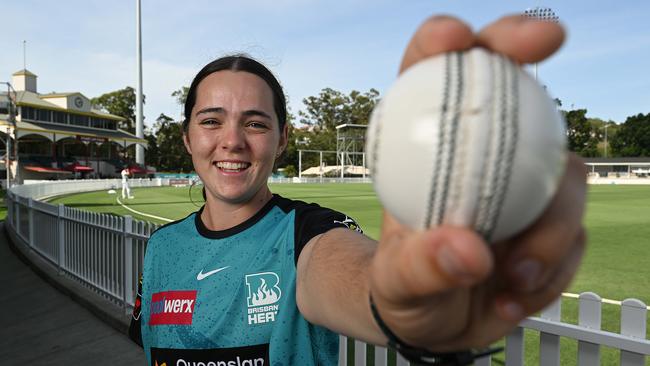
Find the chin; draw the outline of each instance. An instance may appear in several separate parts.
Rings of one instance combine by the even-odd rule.
[[[251,192],[246,191],[236,190],[228,190],[226,191],[217,189],[215,190],[216,194],[211,194],[216,200],[225,202],[233,204],[239,204],[247,202],[251,200],[256,194]]]

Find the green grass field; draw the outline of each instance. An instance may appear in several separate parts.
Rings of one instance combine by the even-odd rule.
[[[589,238],[587,251],[577,276],[568,291],[574,293],[592,291],[604,298],[616,300],[636,298],[650,305],[650,255],[648,251],[650,232],[650,186],[634,186],[608,185],[589,187],[586,223]],[[381,219],[381,207],[370,184],[287,184],[271,186],[272,191],[286,197],[317,203],[343,212],[356,219],[369,236],[378,239]],[[130,208],[142,212],[171,219],[180,219],[199,208],[190,202],[187,188],[134,188],[135,199],[125,202]],[[131,215],[137,218],[160,223],[164,221],[143,217],[128,211],[116,203],[116,196],[102,191],[72,195],[53,199],[52,203],[63,203],[69,206],[99,212],[106,212],[121,215]],[[619,333],[620,308],[616,305],[603,304],[603,329]],[[561,365],[576,365],[577,341],[563,340]],[[527,365],[537,365],[538,335],[526,331]],[[577,300],[565,299],[562,314],[564,322],[577,323]],[[604,348],[601,352],[601,365],[618,365],[618,352]],[[201,201],[199,189],[193,188],[195,201]],[[650,330],[650,320],[646,328]],[[645,364],[650,365],[650,359]]]

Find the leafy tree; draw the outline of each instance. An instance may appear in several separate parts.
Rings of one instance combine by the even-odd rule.
[[[567,126],[567,130],[569,149],[584,157],[593,157],[598,156],[598,143],[600,140],[598,131],[593,129],[586,116],[587,110],[585,109],[576,109],[578,110],[565,111],[564,113]]]
[[[611,140],[611,148],[613,155],[625,157],[645,157],[650,156],[650,113],[646,114],[638,114],[627,118],[625,122],[618,127],[618,130]]]
[[[175,91],[170,95],[175,98],[176,98],[177,103],[182,106],[184,107],[188,92],[190,87],[184,86],[180,89]]]
[[[149,166],[158,166],[160,153],[156,137],[154,133],[147,127],[144,132],[144,137],[147,142],[147,147],[145,157],[145,164]]]
[[[370,114],[379,99],[379,93],[376,89],[371,89],[367,92],[362,94],[354,89],[348,96],[330,88],[324,88],[318,96],[311,96],[303,99],[303,103],[306,107],[304,111],[299,111],[300,122],[307,125],[312,126],[319,131],[335,131],[336,126],[342,124],[367,124],[369,119]]]
[[[300,122],[308,128],[295,129],[291,141],[301,143],[299,149],[312,150],[334,151],[337,149],[336,132],[336,126],[343,124],[367,125],[372,111],[379,100],[379,92],[373,88],[364,93],[354,90],[347,95],[339,91],[329,88],[323,88],[318,96],[312,96],[302,99],[306,109],[299,111]],[[303,166],[317,166],[320,158],[315,153],[303,157]],[[336,165],[336,155],[327,153],[323,158],[325,163],[329,165]],[[362,151],[363,145],[358,143],[357,150]]]
[[[129,86],[125,88],[104,94],[98,97],[91,99],[91,103],[95,108],[103,110],[111,114],[123,117],[125,120],[120,122],[119,127],[120,128],[135,134],[135,122],[136,118],[135,114],[136,104],[136,96],[135,89]],[[143,105],[145,101],[145,98],[143,94]]]
[[[298,175],[296,167],[293,165],[287,165],[284,171],[285,177],[290,178],[294,177]]]
[[[287,112],[287,119],[286,123],[288,127],[288,140],[287,145],[283,154],[281,155],[276,164],[276,167],[285,167],[291,165],[297,166],[298,158],[298,154],[296,146],[295,137],[296,132],[294,125],[295,118],[289,109]]]
[[[190,155],[186,151],[182,138],[183,134],[182,128],[182,124],[163,114],[161,114],[157,119],[154,125],[154,129],[156,144],[159,153],[153,158],[157,160],[155,164],[160,171],[179,171],[188,172],[193,169]]]
[[[599,118],[588,118],[588,122],[592,128],[593,133],[597,136],[598,142],[598,155],[603,156],[612,157],[611,146],[611,140],[616,134],[619,127],[613,120],[605,121]]]

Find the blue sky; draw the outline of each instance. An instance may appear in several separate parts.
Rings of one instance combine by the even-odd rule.
[[[404,47],[417,26],[429,15],[442,13],[459,16],[477,30],[502,15],[519,12],[529,7],[546,6],[553,8],[568,30],[568,40],[555,56],[539,65],[539,77],[553,96],[562,99],[565,108],[587,108],[589,116],[622,123],[628,115],[650,112],[650,23],[646,20],[650,12],[650,2],[643,0],[609,1],[531,1],[498,0],[491,1],[441,0],[350,0],[342,1],[298,0],[250,0],[228,1],[188,0],[142,0],[144,92],[147,99],[144,109],[145,121],[150,125],[161,112],[178,119],[182,109],[171,96],[172,92],[189,83],[196,72],[209,61],[227,53],[246,52],[268,65],[277,75],[286,89],[293,113],[302,108],[302,99],[328,87],[343,91],[377,89],[383,94],[394,80]],[[3,0],[0,7],[4,20],[0,37],[0,81],[9,81],[13,72],[23,68],[23,40],[27,40],[27,69],[38,75],[38,88],[41,93],[78,91],[90,98],[136,83],[135,0],[100,1],[96,0],[25,0],[17,1]]]

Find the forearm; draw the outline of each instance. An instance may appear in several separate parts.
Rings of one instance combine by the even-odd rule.
[[[373,319],[369,306],[369,282],[370,264],[376,249],[377,243],[364,235],[345,229],[334,229],[314,239],[306,245],[299,258],[297,284],[297,304],[304,317],[312,323],[324,326],[336,332],[375,344],[385,344],[386,340]]]

